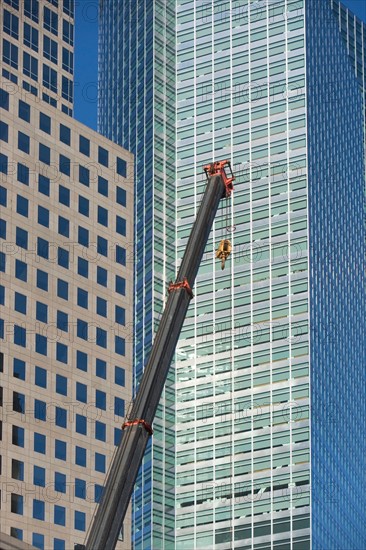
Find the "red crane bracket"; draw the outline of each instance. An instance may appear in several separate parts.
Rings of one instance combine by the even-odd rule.
[[[126,427],[127,427],[135,425],[142,425],[149,434],[149,435],[153,435],[153,430],[150,424],[148,424],[145,420],[141,419],[137,419],[132,421],[126,421],[122,426],[123,431]]]
[[[210,164],[204,166],[203,168],[206,174],[207,179],[209,182],[210,177],[214,175],[221,175],[225,185],[226,189],[225,193],[224,193],[223,197],[229,198],[234,188],[233,183],[235,179],[231,168],[231,164],[229,160],[224,160],[222,161],[217,161]],[[225,172],[225,167],[227,167],[229,171],[229,175]]]
[[[169,285],[168,290],[169,293],[173,291],[180,290],[178,289],[184,288],[190,297],[193,298],[193,292],[186,277],[184,277],[183,280],[175,283],[171,282]]]

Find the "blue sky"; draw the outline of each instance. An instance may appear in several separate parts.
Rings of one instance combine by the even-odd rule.
[[[97,122],[97,76],[98,34],[98,0],[76,0],[75,5],[76,8],[75,21],[75,116],[79,121],[96,130]],[[353,11],[360,18],[366,22],[366,0],[343,0],[343,4]]]

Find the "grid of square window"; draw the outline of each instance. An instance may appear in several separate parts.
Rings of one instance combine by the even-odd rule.
[[[17,480],[19,488],[2,508],[9,534],[41,548],[70,548],[76,542],[83,542],[95,505],[99,501],[110,458],[122,435],[121,427],[131,395],[132,317],[132,278],[133,190],[126,172],[132,173],[132,156],[64,114],[19,93],[10,94],[2,82],[0,88],[1,125],[0,192],[1,213],[0,218],[0,406],[9,414],[0,426],[2,446],[0,473],[3,482]],[[23,494],[24,484],[33,488],[31,496]],[[53,523],[53,537],[49,532],[47,523]]]
[[[2,76],[14,83],[27,92],[32,94],[53,106],[59,108],[68,115],[72,115],[73,108],[74,34],[74,0],[61,0],[57,1],[41,0],[28,0],[24,2],[4,0],[0,12],[0,25],[2,32],[1,56],[2,62]]]

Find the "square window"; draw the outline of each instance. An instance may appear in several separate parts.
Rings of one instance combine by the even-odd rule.
[[[67,378],[61,375],[57,374],[56,375],[56,393],[58,393],[61,395],[67,396]]]
[[[100,236],[97,236],[97,250],[98,254],[100,254],[106,257],[108,256],[108,240]]]
[[[13,377],[21,380],[25,380],[26,374],[26,363],[22,360],[15,358],[13,360]]]
[[[34,451],[43,454],[47,453],[46,452],[46,436],[42,434],[35,432],[34,435]]]
[[[78,209],[79,213],[83,215],[88,217],[89,215],[89,200],[82,196],[79,196],[79,204]]]
[[[79,226],[78,227],[78,243],[84,246],[88,247],[89,245],[89,231],[83,227]]]
[[[23,52],[23,73],[24,75],[29,77],[33,80],[37,82],[38,80],[38,59],[35,57],[26,52]],[[29,88],[32,92],[33,86],[29,86],[28,90]]]
[[[126,191],[122,188],[117,186],[116,189],[116,202],[121,205],[125,207],[126,207]]]
[[[61,154],[59,156],[59,168],[60,172],[68,176],[70,176],[70,159],[67,157]]]
[[[116,385],[125,386],[125,369],[121,368],[122,367],[115,366],[115,383]]]
[[[34,533],[32,535],[32,545],[40,550],[44,550],[44,534]]]
[[[125,309],[121,307],[116,305],[115,308],[115,322],[122,325],[125,325]]]
[[[101,347],[106,348],[107,348],[107,332],[99,327],[97,327],[96,330],[96,344]]]
[[[9,92],[6,91],[2,89],[0,89],[0,108],[7,110],[9,110]]]
[[[55,458],[57,458],[61,460],[66,460],[67,449],[67,445],[66,442],[59,440],[56,439],[55,442]]]
[[[86,309],[88,309],[88,292],[80,288],[78,288],[77,291],[77,305]]]
[[[76,399],[81,402],[86,403],[87,403],[87,387],[85,384],[78,382],[76,382]]]
[[[17,392],[13,391],[13,411],[23,414],[25,413],[25,395],[19,392]]]
[[[118,263],[124,266],[126,266],[126,249],[118,245],[116,245],[116,252],[115,259],[116,263]]]
[[[12,444],[24,448],[24,429],[18,426],[13,425],[12,428]]]
[[[0,205],[5,206],[6,208],[7,204],[7,190],[5,187],[1,186],[0,187]]]
[[[102,195],[108,197],[108,181],[104,178],[100,176],[98,176],[98,192]]]
[[[68,358],[68,349],[67,345],[65,345],[59,342],[57,342],[56,345],[56,359],[61,362],[67,364]]]
[[[38,30],[27,23],[24,22],[24,28],[23,39],[24,45],[25,45],[37,52],[38,52],[38,34],[39,36]]]
[[[59,310],[58,309],[56,316],[56,320],[57,328],[65,332],[68,332],[68,314]]]
[[[68,282],[65,281],[60,279],[57,279],[57,296],[65,300],[68,300],[68,289],[69,287]]]
[[[7,176],[8,172],[8,157],[5,155],[1,153],[0,154],[0,172],[6,174]]]
[[[106,464],[105,455],[104,455],[100,453],[95,453],[95,470],[101,472],[101,473],[105,473]]]
[[[116,166],[117,174],[122,175],[120,176],[126,177],[127,171],[127,165],[126,161],[118,157],[117,158],[117,162]]]
[[[120,276],[116,275],[115,282],[115,291],[120,294],[124,296],[125,296],[125,291],[126,283],[125,278],[124,278]]]
[[[67,428],[67,410],[56,406],[55,409],[55,422],[56,426],[63,428]]]
[[[107,227],[108,227],[108,210],[100,206],[98,206],[98,213],[97,215],[98,223]]]
[[[108,274],[107,270],[101,267],[97,266],[97,283],[105,287],[107,287],[107,278]]]
[[[96,376],[97,376],[101,378],[106,379],[106,365],[107,367],[106,361],[105,361],[98,358],[96,360]]]
[[[85,513],[84,512],[76,511],[74,513],[74,527],[76,530],[85,531],[86,517]]]
[[[17,180],[25,185],[29,185],[29,168],[26,166],[18,162],[17,167]]]
[[[126,236],[126,220],[123,218],[117,215],[116,218],[116,232],[121,235],[124,236]]]
[[[15,296],[14,307],[15,310],[21,313],[26,314],[27,308],[27,297],[21,293],[15,292]]]
[[[100,502],[101,497],[102,498],[103,491],[103,487],[104,486],[95,484],[94,487],[94,502]]]
[[[33,518],[36,519],[44,521],[45,515],[45,504],[42,500],[33,499]]]
[[[76,446],[75,449],[75,464],[78,465],[85,467],[86,467],[86,449],[78,446]]]
[[[48,321],[48,308],[47,304],[46,304],[36,301],[36,319],[42,322],[47,323]]]
[[[119,445],[123,435],[123,433],[122,429],[118,428],[114,428],[114,445],[117,446]]]
[[[54,539],[54,549],[52,550],[66,550],[65,541],[66,540],[55,538]]]
[[[16,514],[23,515],[23,496],[17,494],[11,493],[11,512]]]
[[[14,344],[18,345],[22,347],[26,347],[26,329],[17,325],[14,325]]]
[[[125,354],[125,339],[121,337],[117,336],[115,336],[115,353],[124,356]]]
[[[35,369],[35,385],[36,385],[42,388],[47,388],[47,370],[43,368],[36,366]]]
[[[39,269],[37,269],[37,287],[43,290],[48,291],[48,276],[47,272],[45,272]]]
[[[118,397],[115,397],[114,400],[114,412],[116,416],[124,417],[125,413],[125,404],[124,400]]]
[[[84,480],[77,478],[75,478],[75,497],[83,499],[87,498],[86,497],[86,483]]]
[[[17,213],[25,217],[28,217],[29,206],[29,202],[26,198],[19,195],[17,195],[17,205],[16,207]]]
[[[66,145],[70,145],[71,143],[71,132],[70,128],[62,124],[60,124],[60,128],[59,137],[60,141],[66,144]]]
[[[78,257],[78,274],[86,278],[88,278],[88,261],[82,258]]]
[[[39,174],[38,183],[38,191],[43,194],[47,196],[51,195],[50,194],[50,179],[44,176],[40,175]]]
[[[57,492],[62,493],[66,493],[66,475],[59,472],[55,472],[54,477],[54,490]]]
[[[54,505],[54,523],[57,525],[65,526],[66,518],[66,511],[65,507],[57,505]]]
[[[96,408],[103,409],[101,410],[106,410],[106,393],[100,390],[95,390],[95,404]]]
[[[107,302],[105,299],[98,297],[97,296],[96,302],[96,306],[97,314],[103,316],[103,317],[107,317]]]
[[[0,253],[0,272],[5,272],[6,270],[6,257],[5,253],[1,252]],[[18,278],[20,278],[19,276]]]
[[[42,225],[45,227],[49,227],[49,210],[39,205],[38,208],[38,224]]]
[[[5,239],[6,239],[6,225],[7,225],[5,220],[0,219],[0,238]]]
[[[16,260],[15,267],[15,276],[16,278],[25,282],[27,281],[27,265],[26,263],[19,260]]]
[[[51,159],[51,152],[49,147],[41,143],[39,143],[39,159],[40,161],[46,163],[44,164],[50,165]]]
[[[30,150],[30,137],[22,132],[18,131],[18,149],[22,151],[27,154],[29,154]]]
[[[49,242],[46,240],[39,237],[37,239],[37,252],[38,256],[45,258],[43,259],[48,259],[49,257]]]
[[[33,484],[37,486],[45,487],[45,468],[37,466],[33,466]]]
[[[58,265],[66,269],[69,269],[69,251],[60,247],[58,247]]]
[[[46,414],[47,406],[46,402],[36,399],[35,398],[34,405],[34,418],[42,421],[46,421]]]
[[[79,165],[79,182],[83,184],[84,185],[89,186],[90,173],[88,169],[86,167]]]
[[[103,165],[107,167],[108,167],[108,151],[100,146],[98,146],[98,162]]]
[[[41,334],[36,334],[35,336],[36,348],[36,352],[45,356],[47,356],[47,337],[40,335]]]
[[[11,475],[13,479],[18,479],[16,480],[24,481],[24,462],[14,459],[12,459],[12,473]]]
[[[20,247],[26,249],[28,249],[28,232],[18,227],[16,227],[16,244]]]
[[[9,65],[14,69],[18,69],[18,48],[15,44],[11,43],[7,40],[3,39],[3,62]]]
[[[87,421],[86,417],[82,415],[76,414],[76,432],[83,435],[87,435]]]
[[[64,205],[69,207],[70,205],[70,190],[67,188],[61,185],[59,185],[59,202]]]
[[[30,122],[30,105],[25,102],[21,100],[19,100],[18,109],[18,117],[27,122]]]
[[[90,155],[90,140],[81,135],[79,137],[79,151],[83,154],[89,157]]]
[[[85,372],[87,372],[87,367],[88,357],[86,353],[79,350],[77,350],[76,355],[76,368]]]
[[[77,337],[78,337],[84,340],[88,340],[88,323],[80,319],[77,319]]]
[[[105,442],[106,440],[106,424],[102,422],[98,421],[95,421],[95,439]]]
[[[69,220],[61,216],[59,216],[58,219],[58,233],[66,237],[69,237]]]
[[[51,118],[47,115],[41,112],[40,111],[39,125],[40,129],[46,133],[50,135],[51,133]]]

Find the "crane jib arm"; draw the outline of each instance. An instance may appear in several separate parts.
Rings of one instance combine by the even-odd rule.
[[[177,343],[186,315],[189,304],[193,296],[192,290],[205,248],[220,201],[223,197],[229,197],[233,189],[233,176],[229,161],[219,161],[204,167],[208,181],[187,245],[175,283],[170,284],[168,298],[138,390],[131,412],[123,426],[124,432],[109,469],[102,497],[87,537],[85,550],[114,550],[117,541],[149,437],[153,434],[151,427],[160,399]]]

